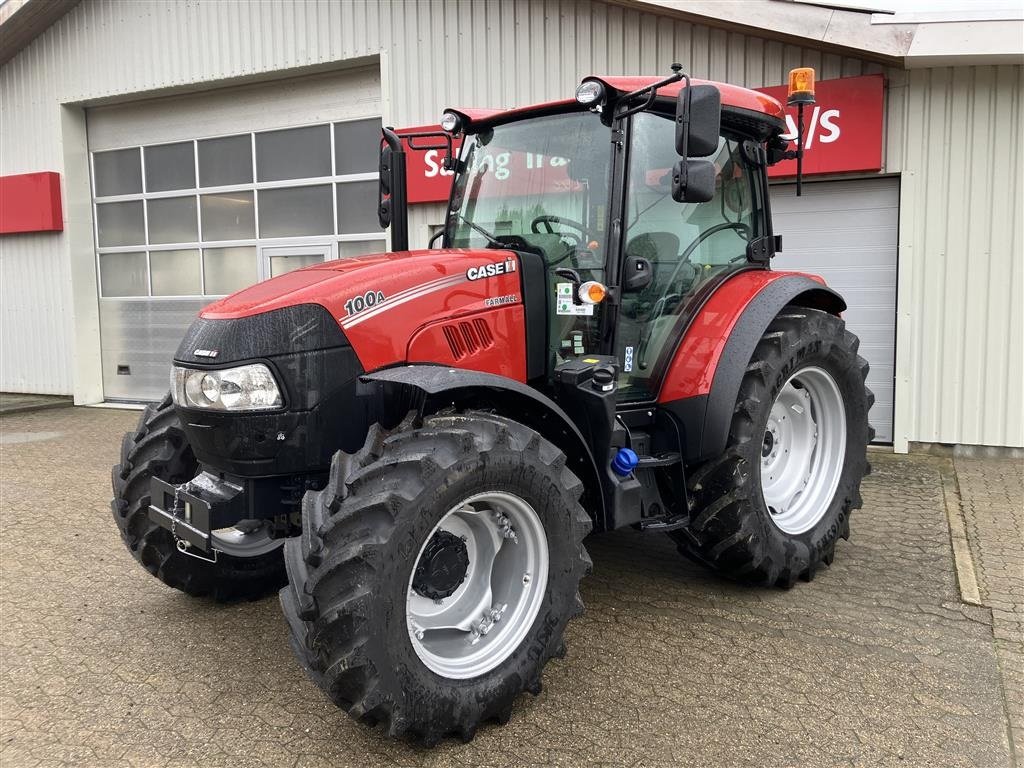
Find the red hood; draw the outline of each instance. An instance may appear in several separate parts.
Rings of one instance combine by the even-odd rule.
[[[521,314],[522,294],[517,256],[512,251],[492,250],[447,249],[388,253],[330,261],[320,265],[297,270],[250,287],[207,306],[199,315],[206,319],[236,319],[300,304],[320,304],[336,319],[367,370],[407,360],[409,341],[425,326],[483,312],[494,312],[498,306]]]

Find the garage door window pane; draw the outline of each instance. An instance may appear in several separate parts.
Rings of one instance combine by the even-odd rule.
[[[142,193],[142,185],[140,152],[138,148],[127,149],[95,153],[93,157],[95,192],[97,197]]]
[[[204,195],[200,199],[203,238],[205,241],[250,239],[255,236],[255,226],[253,192],[233,192],[229,193]]]
[[[258,282],[256,249],[252,247],[230,247],[226,248],[203,249],[203,263],[206,295],[226,295]]]
[[[378,169],[382,124],[380,119],[374,119],[340,123],[334,125],[336,174],[376,173]]]
[[[148,287],[146,255],[143,251],[138,253],[108,253],[99,255],[101,290],[101,296],[108,297],[143,296],[148,295]]]
[[[148,200],[149,244],[193,242],[198,240],[196,212],[196,200],[194,196],[189,197]]]
[[[382,231],[377,218],[378,196],[378,183],[375,181],[341,183],[337,184],[337,203],[339,234],[350,234]]]
[[[259,191],[259,236],[265,238],[325,234],[333,232],[333,210],[330,184],[309,187],[263,190]]]
[[[269,181],[327,176],[331,175],[330,129],[328,125],[322,125],[256,134],[257,177],[260,182]]]
[[[270,265],[271,277],[275,277],[301,268],[318,264],[323,262],[323,257],[319,255],[289,255],[287,256],[272,256],[270,259]]]
[[[338,242],[338,248],[339,258],[345,258],[378,253],[386,251],[386,241],[382,240],[367,240],[365,241],[356,241]]]
[[[249,134],[203,140],[198,142],[200,187],[206,187],[252,183],[252,155],[251,138]]]
[[[156,192],[195,188],[195,173],[192,141],[174,144],[146,147],[144,151],[145,155],[146,192]]]
[[[131,202],[101,203],[97,205],[96,214],[99,246],[104,247],[145,244],[143,209],[143,204],[140,200]]]
[[[171,250],[169,251],[150,251],[150,265],[152,276],[152,296],[171,296],[202,295],[199,250]]]

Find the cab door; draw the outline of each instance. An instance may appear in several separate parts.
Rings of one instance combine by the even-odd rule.
[[[674,120],[669,116],[645,111],[632,117],[630,158],[625,195],[623,267],[626,271],[638,259],[649,261],[650,283],[634,291],[623,291],[614,348],[620,363],[618,398],[624,402],[650,401],[656,397],[664,370],[702,293],[729,274],[751,267],[747,259],[747,244],[766,233],[758,169],[747,164],[740,139],[723,135],[713,161],[718,172],[714,199],[704,203],[677,203],[671,196],[671,168],[679,159],[674,147]]]

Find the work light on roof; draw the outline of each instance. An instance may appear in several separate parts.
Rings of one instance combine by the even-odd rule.
[[[462,127],[462,121],[459,115],[453,112],[444,112],[440,121],[440,125],[443,130],[449,133],[456,134],[460,132]]]
[[[604,88],[601,83],[594,81],[583,82],[576,90],[575,98],[578,103],[585,105],[600,104],[604,99]]]

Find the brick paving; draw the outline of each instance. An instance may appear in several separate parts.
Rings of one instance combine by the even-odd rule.
[[[1002,673],[1005,700],[1018,766],[1024,766],[1024,461],[1017,459],[977,459],[957,456],[954,461],[968,537],[973,557],[982,604],[991,609],[997,659]]]
[[[468,746],[449,740],[431,752],[386,740],[379,731],[357,725],[330,704],[303,675],[292,658],[276,598],[225,607],[173,593],[144,572],[123,549],[108,511],[109,473],[123,431],[134,425],[136,413],[90,409],[65,409],[0,418],[0,765],[7,766],[361,766],[635,765],[656,766],[1010,766],[1007,686],[1000,679],[999,632],[1020,629],[1019,595],[1012,581],[1012,546],[999,550],[998,522],[975,524],[986,607],[965,605],[959,600],[940,475],[951,470],[949,459],[873,454],[875,473],[864,482],[865,508],[854,517],[852,541],[839,545],[834,566],[788,592],[736,586],[681,559],[666,538],[626,530],[589,539],[596,570],[582,588],[588,611],[568,630],[569,655],[549,665],[540,697],[521,696],[509,726],[483,728]],[[996,483],[983,466],[978,482],[984,491]],[[974,499],[970,476],[960,478],[964,499]]]

